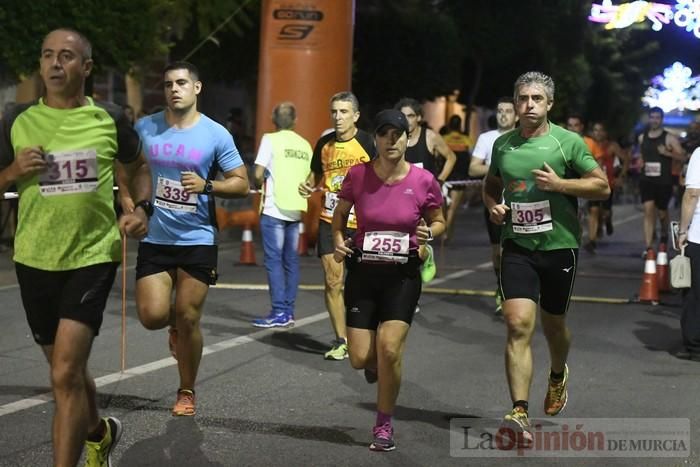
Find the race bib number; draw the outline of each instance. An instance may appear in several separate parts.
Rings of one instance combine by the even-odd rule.
[[[157,181],[155,201],[155,206],[173,211],[193,213],[197,211],[197,195],[189,193],[185,190],[180,181],[170,179],[163,177],[158,177]]]
[[[97,154],[95,148],[69,151],[55,152],[45,155],[48,169],[40,175],[39,180],[40,193],[44,196],[50,196],[92,192],[97,191],[98,179]]]
[[[335,210],[338,204],[339,198],[337,193],[333,192],[325,192],[324,201],[324,214],[328,217],[332,218]],[[354,206],[351,209],[349,217],[347,222],[354,222],[355,211]]]
[[[553,229],[550,204],[548,200],[529,203],[511,203],[512,221],[513,233],[532,234],[549,231]]]
[[[409,245],[409,234],[395,231],[373,231],[371,232],[366,232],[364,236],[362,252],[362,259],[370,261],[386,261],[396,263],[405,263],[408,261]]]
[[[337,193],[331,192],[326,192],[324,199],[324,208],[326,216],[332,217],[336,207],[338,203],[338,197]]]
[[[650,177],[657,177],[661,176],[661,162],[646,162],[644,166],[644,170],[645,176]]]

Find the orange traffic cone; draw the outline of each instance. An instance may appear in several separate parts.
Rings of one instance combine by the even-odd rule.
[[[639,302],[650,302],[655,305],[658,304],[659,296],[656,271],[655,253],[652,248],[648,248],[646,257],[643,277],[640,289],[639,298]]]
[[[669,265],[666,243],[660,243],[658,255],[656,263],[657,278],[658,288],[660,292],[669,292],[671,289],[670,282]]]
[[[253,241],[253,237],[252,230],[250,224],[246,224],[243,229],[240,253],[240,257],[239,264],[246,265],[256,265],[255,252],[255,247]]]
[[[299,224],[299,230],[298,247],[297,252],[298,250],[298,255],[303,256],[309,256],[308,247],[307,236],[305,230],[305,226],[303,220]]]

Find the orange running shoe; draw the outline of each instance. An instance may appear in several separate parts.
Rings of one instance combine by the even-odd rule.
[[[178,332],[176,328],[171,326],[168,331],[169,335],[168,343],[169,345],[169,350],[173,358],[177,361],[177,340]]]
[[[563,380],[556,382],[549,380],[548,388],[544,403],[545,415],[554,416],[560,413],[566,406],[568,395],[567,387],[569,370],[567,365],[565,364]]]
[[[193,390],[179,389],[177,395],[177,399],[172,411],[172,416],[194,416],[196,412],[195,405],[195,395]]]

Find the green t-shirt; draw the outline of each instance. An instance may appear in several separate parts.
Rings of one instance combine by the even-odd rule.
[[[73,109],[58,109],[46,106],[42,100],[29,104],[16,106],[3,118],[0,129],[0,170],[9,166],[20,149],[30,146],[42,146],[49,167],[46,172],[19,180],[16,187],[19,194],[18,223],[14,246],[16,262],[42,270],[53,271],[71,270],[99,263],[120,261],[120,235],[117,227],[113,201],[113,161],[133,162],[141,152],[140,139],[118,106],[112,104],[96,103],[88,97],[89,104]]]
[[[550,250],[579,247],[581,231],[578,219],[578,207],[577,198],[559,193],[541,191],[536,187],[535,178],[531,171],[535,169],[542,169],[545,161],[559,177],[568,179],[576,178],[595,169],[598,165],[580,136],[549,122],[549,132],[545,135],[528,138],[521,137],[519,128],[512,130],[500,136],[494,143],[489,175],[499,177],[503,182],[505,203],[510,207],[502,233],[501,242],[511,239],[520,246],[530,250]]]

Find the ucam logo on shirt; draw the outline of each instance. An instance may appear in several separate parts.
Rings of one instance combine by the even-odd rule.
[[[154,158],[185,158],[189,160],[197,162],[202,158],[203,154],[201,150],[194,148],[188,148],[183,144],[176,145],[169,143],[155,143],[149,145],[149,155]]]

